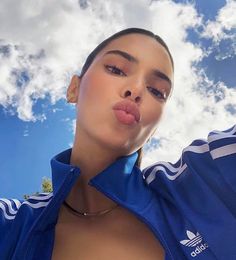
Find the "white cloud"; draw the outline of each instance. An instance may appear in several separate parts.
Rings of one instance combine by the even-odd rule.
[[[233,58],[236,54],[236,21],[235,17],[236,9],[236,0],[227,0],[225,5],[218,11],[217,15],[214,20],[208,20],[202,33],[201,34],[202,37],[213,40],[213,43],[209,50],[209,54],[213,51],[218,52],[215,58],[218,60],[223,60],[229,58]],[[222,48],[222,43],[224,44]]]
[[[26,121],[45,120],[47,115],[34,115],[34,103],[40,98],[50,97],[50,102],[54,104],[65,95],[66,86],[72,74],[79,71],[83,62],[90,51],[101,41],[106,37],[119,30],[128,27],[141,27],[149,29],[158,34],[166,40],[174,57],[175,63],[175,88],[172,98],[168,103],[165,115],[158,128],[155,140],[160,140],[160,147],[145,154],[143,166],[158,160],[176,160],[182,148],[188,144],[193,139],[199,137],[205,137],[208,131],[215,128],[226,128],[235,121],[233,114],[228,111],[233,105],[236,97],[234,89],[230,89],[222,82],[210,82],[202,70],[197,69],[194,64],[201,60],[205,54],[202,46],[191,43],[187,39],[189,29],[198,29],[202,24],[203,20],[192,4],[182,4],[167,0],[154,1],[144,0],[131,1],[127,0],[118,1],[86,0],[51,1],[27,0],[18,1],[14,0],[1,0],[0,5],[0,52],[3,47],[0,62],[0,104],[6,108],[16,112],[19,118]],[[234,1],[228,1],[226,6],[219,13],[216,20],[219,32],[234,27],[234,21],[225,17],[230,16],[225,10],[229,7],[234,8]],[[209,21],[205,31],[211,32],[212,37],[218,37],[219,33],[214,32]],[[225,94],[221,100],[216,100],[210,90],[214,90],[214,95]],[[69,127],[74,129],[75,121]]]
[[[26,137],[30,136],[29,135],[28,129],[27,129],[25,130],[24,131],[23,136]]]
[[[226,38],[230,37],[230,35],[229,31],[234,28],[235,30],[236,26],[236,21],[235,17],[236,9],[236,1],[234,0],[227,0],[225,6],[220,9],[215,20],[213,21],[208,21],[205,29],[203,33],[203,36],[207,38],[212,38],[215,40],[214,41],[218,42],[223,39]],[[235,35],[231,35],[231,37],[235,37]]]

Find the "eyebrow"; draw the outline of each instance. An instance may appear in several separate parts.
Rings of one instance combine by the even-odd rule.
[[[126,52],[119,50],[111,50],[107,52],[102,56],[104,56],[108,54],[113,54],[118,55],[124,58],[130,62],[135,63],[139,63],[139,60],[133,56]],[[167,81],[170,85],[171,86],[172,86],[172,82],[168,76],[159,70],[157,69],[153,69],[152,72],[152,74],[158,78],[160,78]]]
[[[129,61],[134,63],[138,63],[138,59],[137,59],[128,53],[123,51],[117,50],[112,50],[107,52],[103,55],[112,54],[113,54],[121,56]]]

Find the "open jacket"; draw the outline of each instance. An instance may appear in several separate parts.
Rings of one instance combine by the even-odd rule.
[[[165,260],[182,260],[187,259],[210,260],[214,259],[227,260],[236,260],[236,125],[225,131],[216,131],[209,133],[207,140],[194,140],[190,146],[185,148],[179,161],[174,164],[167,162],[158,162],[147,168],[142,172],[134,165],[137,158],[137,153],[121,158],[90,180],[88,184],[93,186],[108,197],[131,212],[151,230],[162,245],[165,250]],[[80,175],[80,169],[69,164],[70,160],[71,148],[51,158],[53,193],[34,196],[25,201],[13,199],[0,199],[0,260],[12,260],[51,259],[54,241],[55,229],[60,208],[75,182]]]

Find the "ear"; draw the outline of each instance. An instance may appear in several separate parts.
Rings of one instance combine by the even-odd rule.
[[[67,99],[67,103],[77,103],[79,95],[79,91],[80,83],[81,79],[76,75],[75,74],[72,78],[70,83],[67,89],[67,96],[66,94]]]

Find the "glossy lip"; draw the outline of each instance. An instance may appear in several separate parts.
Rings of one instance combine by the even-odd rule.
[[[113,106],[113,110],[120,110],[125,111],[125,112],[130,114],[133,115],[137,123],[138,122],[140,121],[140,113],[138,108],[136,104],[133,102],[129,100],[124,100],[119,102],[118,102]]]

